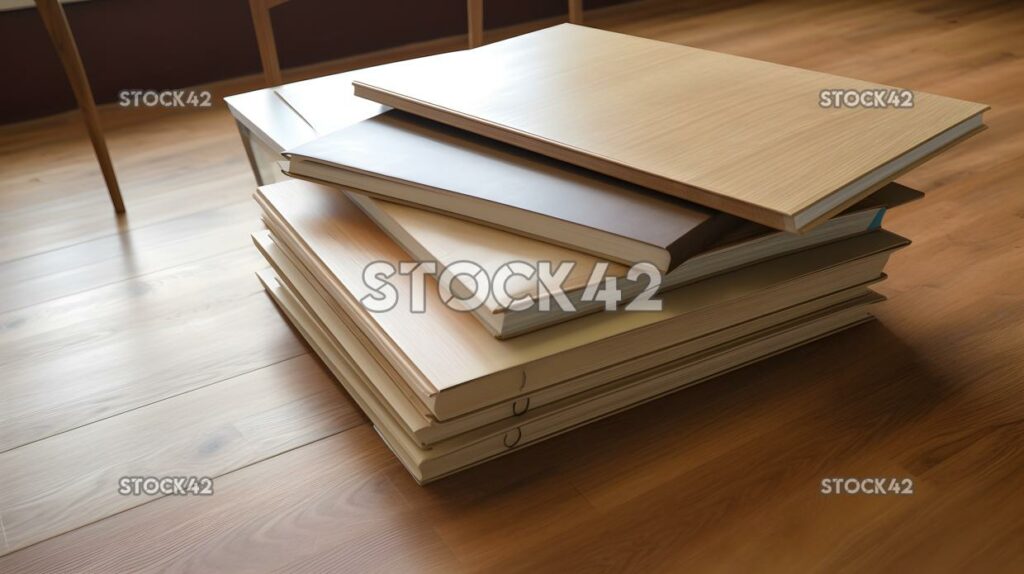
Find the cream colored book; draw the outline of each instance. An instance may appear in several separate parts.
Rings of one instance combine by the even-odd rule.
[[[809,229],[949,146],[981,129],[985,105],[746,58],[569,24],[564,24],[473,49],[400,62],[353,74],[355,95],[778,229],[793,231]]]
[[[574,312],[540,311],[539,301],[553,295],[540,287],[537,276],[527,277],[515,276],[506,284],[513,299],[530,298],[529,306],[515,308],[502,304],[493,296],[485,298],[471,312],[495,336],[502,339],[519,335],[604,309],[602,301],[583,301],[583,293],[608,276],[619,279],[626,303],[649,286],[649,280],[628,281],[626,266],[610,263],[604,273],[594,276],[594,269],[604,261],[580,252],[435,213],[350,192],[348,196],[415,260],[436,262],[440,270],[459,261],[474,261],[492,277],[508,262],[525,262],[534,268],[543,261],[572,263],[572,270],[563,282],[561,291],[573,304]],[[659,288],[661,292],[748,264],[819,245],[879,228],[885,211],[923,197],[921,193],[893,182],[811,232],[802,235],[780,232],[749,222],[743,224],[721,238],[717,244],[661,277]],[[462,297],[469,297],[473,288],[469,279],[459,276],[454,279],[453,286]]]
[[[497,433],[517,421],[523,421],[550,411],[552,404],[564,404],[616,380],[697,354],[711,348],[843,303],[859,299],[871,294],[866,283],[841,288],[835,292],[736,324],[726,325],[705,335],[582,376],[518,397],[513,404],[499,404],[440,422],[392,371],[382,366],[386,359],[355,332],[344,312],[329,301],[329,297],[312,276],[286,249],[278,245],[268,231],[253,233],[254,242],[285,286],[295,295],[314,324],[330,342],[334,354],[344,360],[371,384],[371,391],[392,408],[393,413],[410,437],[423,447],[472,431],[478,435],[484,428]],[[874,276],[876,280],[882,280],[881,263]]]
[[[285,313],[371,420],[381,437],[417,482],[422,484],[512,452],[588,423],[800,345],[870,320],[869,306],[879,299],[867,295],[771,328],[709,350],[705,353],[626,378],[559,408],[525,419],[521,423],[498,432],[487,432],[458,436],[428,448],[421,448],[405,430],[395,410],[351,364],[333,350],[330,341],[292,291],[270,271],[259,273],[260,280]]]
[[[386,312],[372,312],[361,302],[376,295],[365,279],[370,264],[385,263],[397,267],[409,257],[343,195],[327,187],[294,181],[260,188],[257,195],[269,228],[311,273],[369,341],[382,354],[421,401],[441,421],[495,404],[514,401],[517,397],[707,333],[723,324],[736,323],[836,291],[842,287],[873,280],[872,270],[894,250],[907,244],[907,240],[881,230],[722,274],[664,294],[661,311],[599,313],[506,341],[492,339],[472,316],[440,304],[436,283],[427,276],[424,281],[426,312],[418,312],[410,302],[415,300],[409,281],[392,282],[398,302]],[[799,282],[802,277],[821,272],[818,280]]]

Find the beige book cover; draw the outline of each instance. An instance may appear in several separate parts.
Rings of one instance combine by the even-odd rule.
[[[722,324],[741,321],[878,277],[872,255],[884,256],[909,242],[882,230],[723,274],[665,294],[659,311],[600,313],[505,341],[495,340],[468,314],[441,304],[436,282],[425,280],[426,312],[418,311],[409,304],[415,297],[409,281],[395,280],[396,304],[385,312],[370,312],[361,301],[374,296],[366,281],[366,269],[379,261],[397,266],[410,258],[342,194],[330,188],[296,181],[261,187],[257,196],[272,232],[300,259],[380,350],[391,356],[390,363],[437,417],[443,420],[570,379],[705,333]],[[800,278],[836,268],[836,272],[819,280],[799,283]],[[841,263],[863,259],[862,268],[852,265],[837,268]]]
[[[569,24],[564,24],[477,48],[400,62],[353,74],[356,95],[622,179],[778,229],[800,231],[817,224],[935,154],[981,128],[985,105],[746,58]]]

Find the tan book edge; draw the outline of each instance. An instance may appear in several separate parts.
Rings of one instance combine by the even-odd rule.
[[[974,118],[974,124],[968,126],[961,135],[953,139],[948,138],[943,142],[938,141],[934,142],[929,153],[913,154],[908,155],[907,161],[871,186],[864,189],[861,193],[851,196],[844,200],[831,202],[821,205],[812,213],[802,213],[798,228],[788,230],[798,233],[806,233],[818,227],[831,218],[870,196],[887,185],[893,180],[900,178],[935,157],[987,129],[979,115]]]
[[[912,166],[981,129],[985,105],[919,92],[913,93],[913,107],[843,107],[833,110],[819,105],[822,91],[840,89],[850,91],[895,90],[888,86],[578,26],[561,25],[471,50],[400,62],[354,74],[355,95],[779,229],[800,232],[859,199]]]
[[[845,288],[837,292],[735,325],[728,325],[707,335],[612,366],[601,371],[600,377],[584,376],[519,397],[513,403],[492,406],[446,421],[438,421],[393,372],[381,366],[386,360],[353,331],[350,320],[339,315],[339,311],[328,302],[328,296],[310,275],[282,249],[276,245],[269,231],[253,233],[254,243],[273,268],[278,278],[297,298],[310,319],[329,341],[333,353],[341,358],[363,378],[371,383],[370,388],[381,401],[392,406],[392,413],[409,435],[422,447],[486,426],[493,432],[504,432],[510,421],[520,421],[544,414],[550,404],[574,398],[595,387],[666,363],[839,304],[863,297],[870,293],[866,283]],[[881,296],[871,294],[880,302]]]
[[[599,399],[560,411],[558,415],[536,420],[533,425],[517,427],[513,430],[465,445],[453,444],[446,448],[420,449],[404,431],[399,423],[355,371],[326,352],[325,340],[318,335],[292,293],[269,272],[260,272],[260,278],[272,296],[318,353],[323,352],[324,361],[353,398],[370,418],[381,437],[418,483],[422,484],[509,453],[680,389],[864,322],[873,318],[867,310],[869,304],[858,305],[816,318],[710,356],[693,364],[673,366],[631,379]]]
[[[812,317],[824,316],[848,308],[883,301],[884,297],[862,287],[843,291],[843,298],[832,298],[832,303],[815,308],[803,307],[804,313],[797,312],[789,315],[787,319],[766,323],[764,328],[748,332],[741,336],[721,339],[718,344],[707,347],[700,352],[690,353],[632,375],[636,375],[656,369],[674,369],[682,365],[711,357],[737,344],[760,338],[767,334],[787,329]],[[415,435],[409,431],[409,421],[403,419],[403,414],[415,409],[415,405],[410,405],[408,399],[391,385],[380,387],[352,362],[344,350],[324,327],[300,292],[295,290],[290,281],[284,281],[278,274],[278,279],[287,288],[301,308],[303,315],[309,319],[304,326],[321,336],[322,356],[332,361],[342,362],[366,384],[366,388],[401,425],[404,432],[416,441]],[[433,446],[450,450],[464,447],[470,444],[533,424],[535,420],[546,417],[555,416],[567,407],[573,407],[584,401],[590,401],[604,397],[609,393],[619,391],[627,377],[619,377],[612,382],[585,392],[571,395],[542,409],[534,409],[517,416],[507,418],[497,423],[479,427],[470,427],[468,432],[447,436],[449,440],[437,441]],[[446,424],[433,421],[433,425],[437,426]],[[296,282],[300,285],[305,281],[301,279]]]
[[[327,301],[332,311],[329,315],[337,318],[356,334],[360,341],[393,381],[398,382],[407,396],[419,402],[436,418],[436,403],[431,403],[431,396],[418,392],[415,384],[404,376],[401,361],[406,359],[399,349],[388,346],[388,340],[373,336],[373,325],[366,331],[367,324],[359,320],[361,310],[340,304],[331,293],[331,289],[313,274],[293,251],[282,244],[274,244],[257,241],[258,246],[271,263],[290,262],[289,268],[297,269],[306,282],[315,286],[316,291]],[[878,280],[880,271],[893,250],[889,250],[860,258],[806,276],[788,285],[784,298],[777,301],[760,299],[750,300],[750,312],[739,316],[717,315],[718,324],[732,324],[755,318],[776,309],[783,309],[834,293],[853,285],[864,285]],[[635,340],[631,338],[624,343],[631,352],[625,353],[623,360],[617,363],[607,363],[604,368],[583,369],[577,376],[541,387],[537,391],[525,390],[502,401],[481,401],[484,406],[472,411],[476,414],[492,416],[504,412],[504,416],[524,413],[531,405],[529,397],[541,392],[572,392],[613,380],[609,373],[626,372],[640,364],[652,365],[681,346],[671,341],[679,341],[686,337],[676,337],[654,342],[644,339]],[[463,413],[443,420],[452,420],[469,415]],[[714,332],[716,325],[710,325],[707,332]],[[585,354],[586,348],[577,350]],[[283,257],[273,255],[280,253]]]
[[[450,218],[428,211],[347,192],[349,197],[415,260],[435,262],[440,269],[459,261],[473,261],[492,278],[500,267],[510,262],[524,262],[535,268],[541,262],[572,263],[572,270],[563,283],[561,292],[573,303],[574,312],[537,312],[540,301],[551,298],[552,294],[541,290],[536,278],[513,277],[507,284],[507,291],[513,300],[529,298],[529,305],[502,306],[493,296],[474,302],[473,314],[490,332],[500,339],[516,336],[604,309],[600,301],[582,302],[582,295],[589,286],[596,286],[606,277],[616,277],[623,292],[623,302],[628,302],[647,287],[647,281],[628,281],[625,267],[611,262],[600,276],[591,273],[603,261],[583,253],[503,232],[497,229]],[[734,268],[879,228],[884,211],[920,198],[924,194],[897,184],[890,184],[804,236],[780,232],[754,224],[747,224],[722,238],[719,245],[693,257],[663,277],[658,291],[662,292]],[[472,298],[472,288],[459,276],[453,282],[453,289],[461,298]]]
[[[701,282],[701,289],[678,296],[666,295],[666,309],[658,313],[602,313],[557,326],[504,342],[481,336],[481,328],[471,316],[442,307],[439,313],[413,313],[401,305],[386,313],[369,313],[358,302],[368,291],[362,283],[362,270],[368,261],[400,261],[404,254],[351,204],[329,190],[316,201],[300,206],[306,198],[299,188],[280,185],[261,189],[260,200],[274,232],[360,324],[360,330],[387,354],[390,362],[437,417],[443,420],[593,371],[635,355],[655,350],[654,340],[666,346],[677,340],[698,335],[723,308],[708,306],[725,296],[734,298],[732,312],[739,314],[764,313],[765,300],[739,296],[738,290],[751,294],[767,291],[783,306],[824,294],[816,284],[794,289],[786,283],[815,270],[831,268],[843,261],[889,251],[907,243],[905,239],[881,231],[773,261],[771,265],[760,264]],[[309,217],[288,213],[298,232],[287,226],[264,195],[273,195],[286,211],[296,209]],[[685,334],[663,319],[699,309],[699,315],[688,315]],[[437,301],[432,282],[427,280],[428,301]],[[403,285],[395,284],[403,300]]]

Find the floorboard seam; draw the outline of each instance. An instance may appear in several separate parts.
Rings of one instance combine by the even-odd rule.
[[[115,517],[124,513],[132,511],[159,500],[172,497],[169,495],[161,495],[103,517],[52,535],[27,545],[12,550],[6,542],[6,534],[4,535],[5,543],[5,552],[0,553],[0,557],[12,556],[22,551],[52,539],[63,536],[89,526]],[[215,480],[267,461],[301,448],[317,443],[358,427],[370,424],[366,421],[357,421],[348,426],[315,439],[292,447],[217,475],[209,477]]]
[[[167,224],[188,217],[194,217],[200,214],[221,209],[238,204],[242,204],[251,201],[251,198],[247,198],[202,210],[184,214],[164,220],[158,220],[136,227],[130,227],[110,233],[47,249],[35,253],[31,253],[0,261],[0,267],[23,260],[82,245],[94,241],[111,238],[116,236],[128,234],[159,225]],[[253,190],[257,186],[253,183]]]
[[[91,291],[108,287],[129,281],[172,270],[184,266],[191,265],[224,255],[247,249],[251,249],[251,246],[241,246],[204,256],[169,267],[154,270],[144,273],[125,277],[121,279],[75,292],[62,295],[27,305],[6,310],[0,311],[0,316],[29,309],[36,306],[54,302],[65,298],[83,294]]]
[[[3,520],[3,515],[4,514],[0,513],[0,535],[2,535],[3,545],[3,552],[6,553],[10,551],[10,545],[7,538],[6,531]]]
[[[0,455],[70,432],[144,408],[200,390],[219,384],[228,382],[237,378],[310,354],[307,350],[292,356],[221,379],[211,382],[158,399],[154,401],[125,410],[42,437],[0,451]]]

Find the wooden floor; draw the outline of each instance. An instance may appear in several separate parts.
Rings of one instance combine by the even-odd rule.
[[[284,321],[253,276],[262,263],[247,234],[258,226],[252,179],[236,131],[225,109],[153,112],[107,110],[104,118],[130,216],[120,223],[113,216],[83,128],[72,115],[0,129],[0,555],[0,572],[173,570],[178,571],[610,571],[1010,571],[1024,563],[1024,128],[1024,8],[1011,2],[853,2],[647,4],[588,14],[589,25],[987,103],[989,129],[902,180],[928,193],[925,200],[891,214],[887,226],[916,242],[892,260],[879,320],[425,487],[415,486],[349,399]],[[214,476],[214,496],[129,497],[116,493],[120,476]],[[908,477],[915,482],[911,496],[824,496],[818,490],[827,477]]]

